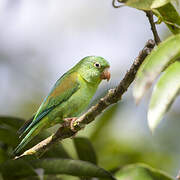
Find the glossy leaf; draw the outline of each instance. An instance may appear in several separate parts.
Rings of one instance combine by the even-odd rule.
[[[176,34],[180,33],[180,16],[176,9],[173,5],[172,3],[168,3],[163,6],[156,9],[153,9],[153,11],[159,19],[160,20],[164,22],[168,27],[172,33]]]
[[[147,57],[139,69],[136,76],[134,89],[133,90],[133,94],[135,99],[137,103],[140,101],[144,94],[151,86],[153,82],[161,72],[162,71],[164,70],[167,65],[173,62],[174,62],[175,59],[180,56],[180,34],[172,36],[158,45],[158,47],[153,50],[149,56],[147,56]]]
[[[3,172],[3,176],[5,177],[12,178],[18,178],[25,177],[34,176],[35,174],[33,169],[38,169],[42,168],[44,170],[44,174],[47,175],[52,175],[65,174],[74,176],[85,177],[97,177],[110,179],[115,180],[111,174],[107,171],[91,163],[83,161],[78,160],[64,159],[50,159],[30,160],[26,161],[22,159],[17,159],[19,160],[10,160],[5,163],[1,166],[1,171]]]
[[[171,1],[169,0],[128,0],[126,1],[125,2],[125,4],[128,6],[139,9],[144,10],[151,10],[151,6],[153,6],[153,8],[161,7],[162,6]],[[119,2],[124,2],[124,1],[123,0],[119,0]]]
[[[118,180],[127,180],[125,179],[134,180],[174,180],[170,176],[163,172],[159,170],[154,169],[146,165],[142,164],[133,164],[135,165],[130,165],[125,167],[121,169],[115,174],[115,178]]]
[[[52,159],[50,160],[46,159],[48,160],[44,160],[33,162],[31,163],[35,165],[33,166],[36,168],[42,168],[45,170],[45,174],[67,174],[75,176],[86,177],[99,177],[113,179],[111,174],[103,169],[97,166],[87,162],[78,160],[62,159]]]
[[[157,126],[161,120],[163,116],[169,108],[172,103],[180,91],[180,64],[179,60],[168,67],[162,75],[154,88],[151,99],[149,107],[148,116],[148,121],[150,129],[153,131]]]
[[[97,164],[97,159],[95,151],[90,141],[86,138],[80,137],[76,137],[78,138],[73,138],[73,140],[78,156],[80,160],[86,161],[90,162],[94,164]]]

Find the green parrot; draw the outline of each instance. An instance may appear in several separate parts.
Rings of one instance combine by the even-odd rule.
[[[20,129],[19,132],[20,136],[25,136],[17,147],[14,151],[14,155],[15,154],[19,153],[26,144],[42,130],[50,127],[58,123],[63,125],[68,119],[76,117],[85,110],[89,104],[99,85],[101,80],[105,79],[110,80],[109,64],[104,58],[96,56],[89,56],[84,58],[71,69],[65,73],[62,77],[58,79],[54,86],[48,95],[44,100],[40,106],[37,112],[33,118],[25,123]]]

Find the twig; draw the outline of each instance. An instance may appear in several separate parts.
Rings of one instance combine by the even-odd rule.
[[[161,41],[156,29],[155,23],[154,22],[153,15],[152,11],[145,11],[146,15],[148,18],[149,22],[151,26],[151,29],[153,33],[155,42],[156,42],[156,45],[158,45]]]
[[[115,8],[120,8],[124,6],[125,5],[116,5],[115,1],[116,3],[116,0],[113,0],[112,2],[112,6]],[[119,0],[118,3],[120,3]]]
[[[38,157],[39,157],[53,145],[53,144],[58,143],[58,141],[62,140],[66,138],[73,137],[77,132],[83,128],[88,124],[95,120],[96,117],[104,110],[109,106],[119,101],[124,93],[125,92],[126,92],[128,88],[135,78],[137,71],[144,60],[154,47],[155,46],[155,42],[153,40],[149,40],[146,44],[142,51],[140,51],[139,55],[135,60],[130,69],[125,75],[121,82],[120,83],[116,88],[112,89],[110,89],[106,95],[102,98],[100,100],[96,105],[91,107],[87,112],[80,117],[73,123],[74,129],[76,131],[72,131],[70,127],[71,125],[60,127],[57,131],[57,132],[41,142],[30,149],[26,151],[21,155],[15,158],[23,157],[21,156],[33,154]]]

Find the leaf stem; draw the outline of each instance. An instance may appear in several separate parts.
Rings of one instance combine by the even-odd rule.
[[[147,18],[148,16],[149,24],[150,22],[152,33],[153,31],[154,39],[157,46],[161,41],[157,31],[156,26],[154,22],[153,15],[152,11],[145,11]]]

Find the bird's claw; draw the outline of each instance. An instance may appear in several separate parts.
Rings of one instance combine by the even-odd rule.
[[[70,129],[74,132],[77,132],[74,127],[75,126],[75,122],[77,119],[77,117],[72,117],[70,118],[65,118],[64,121],[65,121],[64,124],[65,127],[69,127],[69,125],[70,125]],[[69,123],[70,123],[70,124],[69,124]]]

